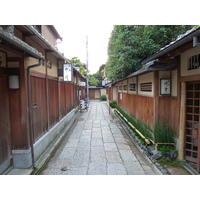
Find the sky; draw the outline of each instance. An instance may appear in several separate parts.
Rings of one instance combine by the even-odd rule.
[[[76,24],[73,26],[72,24],[69,28],[69,26],[61,25],[54,25],[57,30],[62,38],[62,42],[57,45],[60,52],[63,53],[66,58],[70,59],[73,57],[78,57],[81,61],[83,63],[87,63],[86,42],[86,36],[88,36],[88,69],[90,74],[96,73],[99,69],[99,68],[102,64],[106,64],[107,58],[107,49],[110,36],[111,33],[113,29],[113,25],[103,24]]]

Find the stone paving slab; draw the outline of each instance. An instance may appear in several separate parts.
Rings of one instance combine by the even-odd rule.
[[[144,161],[144,158],[140,160],[140,155],[134,154],[133,143],[130,147],[130,142],[124,134],[121,126],[118,120],[109,114],[107,102],[94,101],[90,103],[88,112],[81,112],[77,122],[56,152],[49,161],[41,174],[48,175],[48,174],[53,175],[132,175],[157,174],[150,165],[149,163]]]
[[[104,143],[104,147],[105,151],[118,151],[117,147],[115,143]]]
[[[107,166],[108,174],[109,175],[127,175],[126,169],[125,168],[123,164],[121,163],[108,163],[108,168]]]
[[[89,164],[89,167],[87,173],[89,175],[105,175],[107,174],[106,163],[93,162]]]
[[[109,151],[110,152],[106,152],[106,157],[108,162],[121,163],[122,161],[120,154],[117,150],[117,152],[113,152]]]
[[[103,146],[103,143],[102,138],[93,138],[91,142],[91,147],[96,147],[94,146],[98,147],[99,146]]]

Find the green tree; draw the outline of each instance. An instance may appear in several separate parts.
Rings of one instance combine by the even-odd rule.
[[[101,77],[102,76],[101,71],[98,71],[92,75],[95,77]]]
[[[115,25],[110,37],[108,45],[108,59],[106,65],[106,72],[107,76],[110,80],[114,80],[126,77],[128,75],[141,68],[141,63],[142,61],[156,52],[162,47],[174,40],[179,34],[184,33],[189,29],[191,29],[191,26],[175,25],[157,25],[159,26],[153,25]]]
[[[97,86],[99,82],[100,81],[93,76],[94,75],[89,75],[89,82],[91,86]]]
[[[79,57],[74,57],[70,59],[69,62],[74,66],[79,68],[81,74],[85,76],[87,73],[86,69],[84,68],[84,64],[80,61],[81,60],[77,58]]]

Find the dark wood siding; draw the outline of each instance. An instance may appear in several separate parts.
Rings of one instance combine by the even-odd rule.
[[[133,116],[141,120],[145,123],[150,126],[151,129],[153,129],[154,121],[154,98],[152,97],[142,96],[131,94],[126,93],[122,93],[122,99],[120,99],[120,93],[118,93],[118,103],[128,112]]]
[[[106,92],[108,96],[109,101],[112,101],[113,99],[113,92],[112,88],[108,88],[107,87]]]
[[[11,146],[10,142],[11,134],[10,120],[9,111],[10,113],[9,106],[9,98],[7,81],[7,77],[4,72],[4,69],[0,68],[0,165],[11,157]]]
[[[152,97],[142,96],[138,96],[137,105],[137,112],[138,118],[144,122],[148,125],[149,125],[151,129],[153,129],[154,123],[154,98]]]
[[[89,89],[89,99],[95,99],[95,89]]]
[[[61,118],[63,118],[66,114],[66,99],[65,90],[65,86],[66,86],[64,82],[60,82],[60,96],[61,110],[60,109],[61,114]]]
[[[37,77],[33,77],[32,75],[31,80],[32,98],[32,104],[34,104],[36,105],[35,109],[33,106],[32,108],[33,122],[34,138],[34,142],[35,142],[46,133],[48,125],[47,116],[46,96],[46,82],[45,78]]]
[[[48,89],[49,87],[48,91],[49,99],[48,105],[49,103],[49,124],[51,129],[59,120],[59,113],[58,96],[58,84],[57,80],[53,80],[49,79],[48,82]]]
[[[179,107],[178,98],[173,97],[169,96],[161,96],[159,97],[158,110],[158,118],[160,122],[165,123],[170,123],[173,128],[178,132],[179,128]]]

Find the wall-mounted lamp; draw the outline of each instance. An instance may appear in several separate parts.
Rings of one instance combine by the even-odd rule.
[[[19,76],[17,75],[9,75],[9,89],[19,89]]]
[[[47,60],[47,68],[51,69],[52,67],[52,62],[49,60]]]

